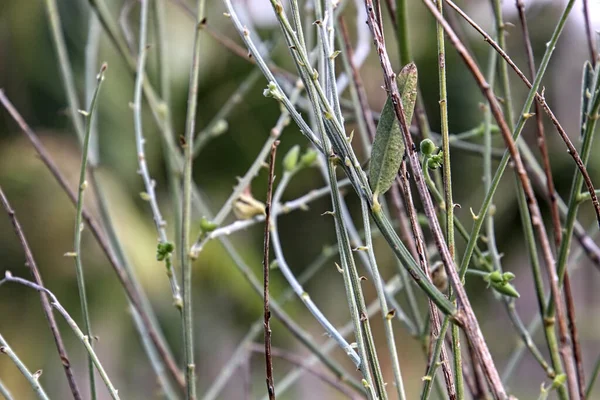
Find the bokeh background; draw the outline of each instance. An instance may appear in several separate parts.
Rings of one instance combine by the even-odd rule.
[[[155,260],[156,236],[149,205],[138,196],[144,187],[137,170],[132,111],[133,77],[105,34],[101,33],[97,65],[106,60],[108,69],[97,116],[100,179],[107,194],[118,233],[159,318],[162,328],[178,359],[182,359],[180,325],[162,263]],[[80,148],[66,110],[67,102],[44,8],[41,0],[3,0],[0,4],[0,85],[56,160],[74,188],[79,177]],[[81,321],[73,261],[62,255],[73,247],[74,208],[6,111],[0,108],[0,183],[20,219],[47,287],[53,291],[77,321]],[[210,242],[194,265],[196,358],[200,394],[213,381],[251,324],[262,316],[262,301],[250,288],[220,244]],[[94,239],[86,229],[83,236],[83,255],[93,327],[99,338],[97,348],[103,363],[124,399],[159,398],[158,387],[132,322],[124,292]],[[228,118],[228,132],[210,141],[194,163],[194,177],[215,213],[257,155],[279,115],[279,105],[261,94],[266,82],[261,77]],[[33,372],[42,368],[41,382],[53,399],[69,399],[67,384],[36,293],[19,285],[0,286],[0,332]],[[543,83],[548,101],[576,145],[579,141],[580,70],[588,54],[584,33],[581,2],[576,3]],[[497,238],[505,269],[516,273],[515,285],[522,296],[515,304],[526,323],[536,314],[536,301],[521,232],[512,176],[508,172],[495,199]],[[203,34],[197,126],[202,129],[255,67],[207,35]],[[291,268],[298,274],[336,240],[332,220],[320,215],[330,208],[328,197],[312,203],[309,211],[296,211],[280,218],[281,241]],[[183,134],[194,25],[184,6],[195,7],[189,0],[166,1],[173,116],[177,134]],[[438,131],[435,23],[421,2],[409,2],[410,40],[432,129]],[[572,277],[587,374],[600,352],[600,271],[582,257]],[[481,94],[451,47],[447,57],[450,131],[458,134],[482,123]],[[467,285],[484,331],[501,371],[517,340],[503,308],[480,281]],[[58,4],[80,99],[84,104],[85,50],[89,24],[89,7],[85,0],[60,0]],[[478,210],[483,194],[480,157],[454,149],[452,157],[455,200],[463,206],[457,213],[469,228],[469,207]],[[342,280],[334,268],[334,257],[316,278],[308,282],[305,289],[337,326],[349,320]],[[147,158],[165,218],[172,229],[174,219],[157,128],[146,106],[144,110]],[[534,52],[539,62],[565,1],[526,1]],[[235,373],[220,399],[260,398],[264,395],[263,356],[254,353],[248,364]],[[410,399],[419,396],[425,364],[419,344],[397,325],[397,340],[402,368]],[[5,213],[0,213],[0,271],[29,278],[22,251]],[[236,6],[266,41],[280,36],[268,0],[238,0]],[[567,195],[575,166],[551,125],[546,121],[555,184],[563,197]],[[545,376],[528,353],[508,386],[523,399],[536,398]],[[262,224],[230,236],[250,268],[260,277],[262,252]],[[372,109],[380,111],[386,96],[376,54],[371,50],[361,72]],[[300,399],[335,398],[339,394],[308,374],[281,398]],[[504,16],[509,23],[508,54],[526,71],[521,35],[513,1],[504,1]],[[18,399],[34,398],[28,384],[6,357],[0,357],[0,378]],[[83,348],[60,318],[59,322],[82,390],[86,389],[87,373]],[[284,200],[293,199],[325,184],[315,168],[301,172],[286,191]],[[220,1],[207,1],[209,27],[240,43]],[[315,341],[324,342],[323,332],[298,301],[285,306],[292,316],[314,335]],[[112,14],[117,19],[126,5],[132,12],[125,17],[136,41],[140,5],[135,1],[108,0]],[[493,32],[493,18],[488,2],[462,1],[464,8],[489,32]],[[488,47],[471,29],[460,22],[463,34],[483,69],[487,68]],[[300,355],[308,354],[277,321],[273,322],[274,344]],[[397,270],[387,246],[378,239],[376,245],[383,275],[389,279]],[[293,123],[282,134],[279,158],[294,144],[308,145]],[[593,181],[600,183],[600,148],[596,143],[589,167]],[[524,85],[511,75],[516,110],[520,110],[526,93]],[[251,185],[256,199],[265,199],[266,175],[263,170]],[[295,72],[284,47],[275,48],[272,59],[284,68]],[[583,206],[580,220],[587,228],[595,223],[590,205]],[[600,2],[589,1],[595,29],[600,29]],[[272,276],[274,297],[287,286],[276,270]],[[356,36],[354,3],[346,7],[353,41]],[[275,360],[276,380],[292,367],[285,361]],[[387,35],[395,68],[400,68],[391,29]],[[150,47],[148,69],[153,80],[156,74],[156,56]],[[384,343],[382,326],[376,317],[373,324],[379,343]],[[524,139],[535,145],[532,122],[524,130]],[[385,351],[381,351],[387,380],[393,379]],[[352,211],[359,211],[356,197],[346,196]],[[352,370],[341,350],[334,357]],[[369,301],[375,298],[371,285],[365,285]],[[100,398],[108,398],[102,383],[98,383]],[[88,193],[88,206],[95,211],[94,196]],[[246,397],[247,377],[251,375],[251,394]],[[359,158],[368,158],[355,139]],[[422,311],[427,310],[423,295],[418,294]],[[156,41],[152,25],[148,43]],[[600,388],[591,397],[600,399]],[[541,335],[535,337],[544,349]],[[397,298],[405,306],[402,293]]]

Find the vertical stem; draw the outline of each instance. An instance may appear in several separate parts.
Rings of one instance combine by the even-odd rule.
[[[81,400],[81,395],[75,379],[68,355],[66,351],[60,331],[57,325],[51,305],[46,294],[41,291],[40,297],[42,308],[46,317],[48,324],[53,336],[63,367],[65,371],[72,395],[75,400]],[[24,233],[14,211],[0,186],[0,202],[11,220],[15,233],[19,240],[25,254],[26,266],[29,268],[34,280],[38,285],[43,286],[43,281],[40,273]]]
[[[439,100],[441,124],[442,145],[443,159],[443,173],[444,199],[446,212],[445,216],[446,240],[451,257],[456,261],[455,251],[454,228],[454,205],[452,191],[452,185],[450,155],[449,135],[447,102],[446,69],[444,31],[439,22],[436,22],[438,57],[439,91],[440,98]],[[462,373],[462,358],[460,346],[460,333],[457,325],[452,325],[452,340],[455,380],[456,395],[458,399],[464,399],[464,385]],[[437,5],[438,10],[442,15],[443,11],[443,0],[438,0]],[[440,336],[439,340],[445,339]]]
[[[594,42],[593,37],[593,30],[591,25],[589,9],[589,0],[583,0],[583,11],[585,24],[585,28],[588,48],[590,53],[590,62],[594,67],[598,61],[598,56]]]
[[[103,64],[97,78],[97,86],[88,111],[85,112],[86,122],[85,133],[82,145],[82,157],[78,187],[78,193],[76,211],[74,241],[74,253],[76,268],[77,281],[81,307],[84,323],[84,331],[88,338],[91,347],[94,339],[92,333],[86,293],[84,274],[81,250],[81,234],[84,226],[82,220],[84,197],[84,192],[87,186],[86,174],[91,127],[91,122],[96,110],[98,96],[107,66]],[[88,361],[91,399],[96,399],[96,394],[93,359],[89,356]]]
[[[562,230],[557,196],[556,196],[548,150],[546,144],[541,107],[537,101],[535,107],[536,129],[539,147],[546,179],[546,185],[550,207],[555,243],[555,249],[559,250],[562,239]],[[573,351],[577,370],[577,375],[580,395],[583,396],[585,387],[583,366],[581,350],[576,326],[575,315],[575,308],[568,271],[565,271],[564,288],[565,298]],[[525,12],[525,7],[522,0],[517,0],[516,5],[520,19],[529,70],[532,79],[535,79],[535,64]],[[584,12],[587,7],[587,1],[584,0]],[[590,27],[586,25],[586,29]],[[593,50],[593,44],[591,46]]]
[[[269,247],[270,239],[269,239],[271,219],[271,206],[274,176],[274,169],[276,152],[279,141],[272,143],[269,165],[269,174],[265,213],[264,245],[263,250],[263,287],[264,309],[264,340],[266,371],[266,379],[268,394],[270,400],[275,400],[275,389],[273,377],[273,371],[271,351],[271,331],[270,322],[269,299],[269,272],[270,268],[269,257]]]
[[[192,304],[193,300],[192,293],[192,264],[190,232],[191,218],[193,151],[194,132],[197,108],[197,102],[199,79],[200,55],[200,34],[205,21],[205,0],[197,0],[197,19],[195,25],[195,32],[193,58],[190,73],[189,93],[188,94],[184,152],[183,190],[182,199],[182,224],[180,257],[182,264],[183,310],[184,342],[185,352],[186,385],[187,389],[186,394],[188,400],[196,400],[196,386],[195,377],[193,319]]]

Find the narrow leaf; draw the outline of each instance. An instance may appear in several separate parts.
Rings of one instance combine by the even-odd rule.
[[[398,121],[395,114],[392,101],[389,97],[385,104],[377,127],[376,134],[372,148],[369,175],[370,184],[374,194],[374,204],[378,204],[377,197],[387,191],[394,181],[402,160],[405,147]],[[411,124],[417,91],[417,69],[413,62],[404,67],[397,77],[397,83],[407,123]]]

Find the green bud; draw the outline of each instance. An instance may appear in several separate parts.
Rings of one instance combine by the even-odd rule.
[[[283,160],[283,164],[285,172],[291,172],[297,167],[300,151],[300,147],[299,145],[295,145],[288,151]]]
[[[489,283],[503,283],[505,282],[502,275],[499,271],[493,271],[486,276],[485,275],[484,280]]]
[[[172,243],[168,242],[162,242],[157,245],[157,261],[162,261],[170,255],[174,250],[174,246]]]
[[[511,272],[506,272],[502,274],[503,281],[505,282],[509,282],[515,279],[515,275]]]
[[[493,289],[502,294],[511,297],[515,298],[519,298],[521,296],[520,295],[513,285],[507,282],[503,283],[491,282],[491,285]]]
[[[420,149],[422,154],[426,156],[430,156],[431,155],[437,151],[437,147],[433,141],[429,139],[424,139],[420,144]]]
[[[210,133],[213,137],[219,136],[227,131],[229,126],[227,121],[224,119],[219,119],[215,124]]]
[[[202,217],[200,224],[200,228],[203,233],[206,233],[214,231],[218,226],[217,224],[213,222],[208,220],[206,217]]]
[[[316,160],[318,155],[316,151],[312,149],[307,149],[307,150],[300,158],[300,165],[303,167],[310,167],[313,165]]]
[[[427,164],[428,168],[434,170],[442,166],[443,162],[443,152],[439,152],[438,154],[430,156],[428,160],[427,159]]]
[[[552,384],[551,388],[553,389],[557,389],[561,386],[566,382],[566,376],[564,373],[556,376],[553,381]]]

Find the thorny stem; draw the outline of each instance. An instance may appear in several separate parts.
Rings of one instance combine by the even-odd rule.
[[[90,105],[88,111],[83,113],[86,118],[85,134],[82,144],[82,158],[79,177],[74,234],[74,254],[78,287],[81,307],[84,323],[84,329],[92,345],[93,338],[87,300],[82,259],[81,238],[83,227],[82,217],[84,200],[84,192],[87,186],[86,174],[91,127],[91,122],[95,114],[99,92],[103,81],[107,65],[103,64],[97,77],[97,85]],[[96,399],[95,380],[93,362],[90,356],[89,361],[89,375],[91,398]]]
[[[38,370],[33,374],[29,371],[25,365],[17,355],[11,348],[0,333],[0,354],[7,355],[27,380],[34,391],[37,397],[42,400],[50,400],[39,382],[39,378],[41,374],[42,370]],[[5,280],[1,280],[0,283],[1,283]]]
[[[541,95],[536,90],[534,94],[536,100],[542,107],[555,126],[559,135],[567,147],[569,153],[575,162],[585,182],[587,188],[592,200],[599,226],[600,226],[600,203],[595,193],[593,184],[590,178],[585,165],[576,149],[558,120],[546,102],[543,91]],[[532,84],[500,46],[482,29],[455,4],[450,0],[446,2],[454,9],[483,36],[485,41],[489,43],[503,58],[525,84],[531,90]],[[572,7],[573,3],[572,0],[567,6],[567,8]]]
[[[441,126],[443,161],[443,177],[444,199],[446,206],[445,232],[448,249],[453,260],[456,260],[455,251],[454,228],[454,206],[452,188],[449,136],[446,79],[446,56],[444,38],[444,31],[439,22],[436,23],[438,58],[439,90],[439,101]],[[460,334],[457,325],[452,325],[452,343],[454,366],[456,395],[458,399],[464,398],[464,385],[462,373],[462,360],[460,344]],[[443,11],[443,0],[438,0],[437,5],[438,10],[442,15]],[[440,327],[439,316],[437,316],[438,321],[436,322],[438,333]],[[443,336],[437,340],[445,340]],[[444,354],[444,349],[442,349],[442,357]]]
[[[0,286],[3,284],[8,282],[17,283],[33,289],[39,292],[43,292],[51,299],[50,304],[61,314],[80,341],[81,341],[98,372],[105,383],[110,395],[113,400],[119,400],[118,392],[112,383],[94,351],[90,343],[92,339],[91,337],[84,334],[77,325],[73,318],[68,313],[58,301],[54,294],[47,289],[23,278],[15,277],[8,271],[6,271],[4,279],[0,280]]]
[[[194,353],[193,313],[192,308],[193,299],[192,294],[192,259],[190,234],[192,213],[191,207],[192,197],[193,151],[194,131],[196,118],[201,48],[200,34],[205,21],[205,0],[197,0],[197,18],[195,26],[193,59],[190,71],[189,91],[188,96],[185,134],[182,205],[181,243],[180,258],[182,265],[183,305],[183,315],[186,379],[187,390],[186,395],[188,400],[196,400],[196,387]]]
[[[539,103],[535,102],[535,107],[536,129],[539,147],[545,173],[549,203],[555,242],[555,250],[558,251],[562,240],[562,229],[557,198],[554,194],[555,190],[548,150],[546,144],[543,122]],[[565,271],[564,286],[565,300],[567,308],[567,315],[575,360],[580,395],[583,396],[585,385],[581,350],[578,337],[575,318],[575,308],[568,271]],[[523,37],[529,70],[532,79],[535,79],[535,62],[529,34],[525,12],[525,7],[522,0],[517,0],[516,5],[523,33]],[[584,2],[584,9],[586,8],[585,1]]]
[[[394,105],[394,110],[400,125],[411,169],[419,191],[435,242],[452,286],[456,292],[461,313],[457,316],[457,320],[461,325],[472,344],[483,367],[495,396],[502,399],[506,398],[506,394],[490,353],[484,340],[477,320],[470,305],[469,300],[463,287],[454,264],[452,257],[444,240],[431,198],[424,181],[423,174],[416,149],[410,133],[407,121],[405,120],[403,106],[395,82],[395,77],[387,53],[383,37],[376,24],[371,0],[366,0],[366,4],[368,16],[368,22],[373,35],[384,74],[385,86]],[[428,7],[437,12],[433,4],[425,2]]]
[[[82,398],[74,376],[70,361],[59,329],[47,295],[41,291],[40,296],[42,307],[55,342],[59,356],[66,374],[70,389],[74,399],[79,400]],[[25,254],[26,264],[30,271],[36,284],[43,286],[42,278],[22,228],[16,216],[15,212],[12,208],[0,186],[0,201],[12,224],[16,235],[17,236]]]
[[[156,196],[155,190],[156,182],[151,178],[146,159],[144,147],[145,145],[145,139],[143,134],[142,113],[142,86],[144,78],[147,53],[147,31],[149,0],[142,0],[140,15],[140,28],[139,41],[138,64],[135,83],[133,109],[135,137],[137,154],[137,160],[139,168],[138,172],[142,177],[145,189],[145,196],[150,205],[152,212],[156,230],[158,234],[159,247],[169,245],[166,230],[166,222],[162,217]],[[174,306],[181,311],[182,307],[182,302],[181,295],[176,275],[174,274],[171,251],[167,251],[163,250],[163,254],[167,273],[171,286]]]
[[[572,387],[575,382],[575,371],[572,362],[571,350],[568,346],[568,336],[564,306],[561,300],[558,277],[554,265],[554,259],[539,207],[529,179],[515,143],[497,100],[492,90],[472,58],[446,22],[433,5],[425,2],[435,18],[443,24],[449,38],[473,75],[489,103],[492,113],[497,121],[506,145],[513,161],[517,173],[525,194],[534,227],[537,232],[551,285],[554,301],[557,311],[562,348],[561,353],[569,382],[569,388],[572,398],[577,398],[577,387]]]
[[[82,213],[83,217],[115,272],[129,299],[138,312],[153,343],[172,376],[176,379],[179,385],[183,387],[185,382],[172,356],[153,322],[148,310],[144,305],[139,291],[128,272],[119,259],[114,253],[109,242],[105,237],[99,225],[89,212],[84,208]],[[73,204],[77,203],[77,196],[59,170],[57,166],[35,134],[2,91],[0,89],[0,102],[19,126],[57,182]]]
[[[271,348],[271,332],[270,321],[269,298],[269,272],[270,268],[269,255],[269,239],[271,219],[271,205],[273,187],[275,159],[277,148],[279,141],[277,141],[272,144],[270,156],[268,186],[266,201],[265,212],[264,247],[263,248],[263,280],[264,284],[263,288],[264,310],[264,348],[266,367],[266,379],[268,395],[270,400],[275,400],[275,389],[273,377],[273,370]]]

